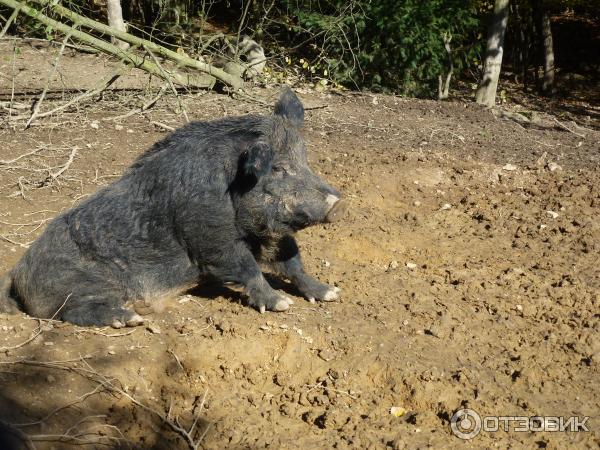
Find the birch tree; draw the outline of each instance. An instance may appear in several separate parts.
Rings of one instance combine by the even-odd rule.
[[[503,54],[504,40],[508,21],[509,9],[509,0],[495,0],[493,18],[488,30],[483,76],[475,97],[477,103],[488,106],[493,106],[495,102],[498,81],[500,73]]]
[[[122,13],[121,0],[107,0],[107,7],[108,25],[113,28],[119,31],[125,32],[127,31],[125,22],[124,22]],[[121,41],[112,36],[111,40],[114,45],[123,50],[127,50],[129,46],[128,42]]]

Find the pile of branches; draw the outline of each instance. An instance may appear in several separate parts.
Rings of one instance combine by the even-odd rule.
[[[221,68],[170,49],[149,40],[138,37],[83,16],[51,0],[20,0],[0,0],[0,4],[12,8],[13,12],[0,32],[0,36],[4,34],[18,15],[23,14],[38,22],[63,34],[65,44],[70,38],[108,54],[116,57],[128,65],[139,68],[168,82],[188,88],[213,88],[217,82],[237,91],[243,87],[243,77],[235,73],[229,73]],[[174,63],[176,70],[169,70],[159,63],[158,56]],[[112,43],[104,37],[117,39],[130,45],[129,49]]]

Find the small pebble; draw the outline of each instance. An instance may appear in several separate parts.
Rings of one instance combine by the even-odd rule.
[[[545,212],[547,213],[546,214],[554,219],[556,219],[559,215],[559,214],[553,211],[549,210]]]
[[[416,264],[412,262],[407,262],[406,265],[407,268],[411,270],[413,270],[417,268],[417,264]]]
[[[159,326],[156,324],[155,324],[152,323],[147,326],[147,330],[154,334],[161,334],[161,330]]]
[[[554,162],[549,162],[547,165],[548,170],[552,172],[559,170],[562,170],[562,167],[556,163]]]
[[[396,406],[390,408],[390,414],[396,416],[396,417],[400,417],[406,414],[407,410],[405,408]]]

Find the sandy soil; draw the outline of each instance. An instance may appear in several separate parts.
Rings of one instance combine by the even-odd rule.
[[[308,109],[305,134],[313,167],[344,192],[352,207],[345,221],[304,230],[298,237],[310,273],[343,289],[343,297],[339,302],[313,305],[299,298],[289,312],[260,314],[246,306],[240,294],[217,286],[202,286],[173,300],[164,313],[151,315],[147,326],[123,330],[81,328],[57,322],[40,322],[24,315],[0,315],[0,440],[4,448],[20,448],[18,435],[28,435],[37,448],[94,448],[187,449],[192,445],[166,422],[188,429],[199,418],[191,439],[205,449],[416,448],[597,448],[600,444],[600,221],[600,132],[570,127],[576,134],[564,130],[541,111],[541,125],[526,129],[470,103],[421,101],[381,95],[328,94],[298,89]],[[151,111],[115,121],[109,118],[125,113],[149,97],[141,91],[111,91],[99,102],[81,104],[66,113],[41,120],[24,132],[23,122],[9,123],[3,110],[0,132],[0,272],[10,268],[52,217],[119,176],[135,157],[167,133],[153,121],[176,127],[184,122],[176,100],[165,95]],[[453,436],[449,421],[457,409],[471,408],[482,416],[589,416],[586,432],[517,432],[511,422],[509,431],[483,431],[471,441]],[[27,105],[44,84],[53,50],[25,46],[16,58],[5,46],[0,49],[0,95],[5,102],[12,89],[11,68],[18,67],[17,100]],[[269,113],[266,107],[212,93],[195,93],[181,99],[192,119],[209,119],[252,112]],[[103,74],[108,63],[97,56],[65,54],[59,69],[60,85],[83,89]],[[272,100],[277,90],[256,88],[254,94]],[[73,163],[57,177],[50,176],[62,168],[76,147]],[[41,110],[61,103],[57,94]],[[392,407],[403,408],[402,414],[389,414]],[[286,283],[272,280],[281,289],[290,289]]]

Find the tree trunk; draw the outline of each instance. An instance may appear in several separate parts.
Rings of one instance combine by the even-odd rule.
[[[488,32],[483,78],[479,87],[476,93],[476,102],[483,105],[489,106],[493,106],[495,102],[497,86],[500,73],[503,53],[504,39],[508,21],[509,9],[509,0],[495,0],[494,13]]]
[[[125,32],[127,31],[125,23],[123,19],[122,11],[121,2],[120,0],[107,0],[107,7],[108,25],[113,28],[119,31]],[[129,43],[119,40],[112,36],[111,40],[114,45],[123,50],[129,49]]]
[[[543,70],[543,76],[541,86],[541,93],[549,95],[554,94],[554,82],[555,72],[554,61],[553,40],[550,20],[546,6],[542,0],[534,1],[535,14],[538,22],[537,27],[539,32],[540,52],[542,58]]]

